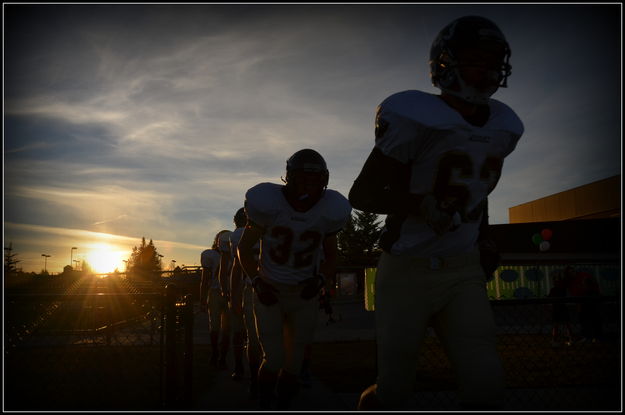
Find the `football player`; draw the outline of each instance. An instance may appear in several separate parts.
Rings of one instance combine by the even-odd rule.
[[[411,406],[416,380],[415,369],[428,324],[433,325],[455,369],[459,386],[459,400],[463,408],[485,409],[497,406],[502,395],[503,373],[495,345],[495,325],[485,287],[485,274],[490,275],[497,266],[497,252],[488,237],[487,197],[499,180],[504,160],[515,148],[524,128],[514,111],[503,103],[490,97],[501,87],[506,87],[511,71],[509,45],[499,27],[487,18],[465,15],[443,28],[432,44],[430,54],[431,81],[441,91],[440,95],[411,90],[393,94],[378,105],[375,123],[375,145],[350,191],[349,200],[354,208],[387,216],[379,242],[383,252],[379,260],[376,279],[375,311],[378,373],[377,382],[361,394],[358,409],[403,409]]]
[[[243,358],[244,349],[246,352],[250,374],[250,398],[256,398],[258,390],[257,376],[261,361],[262,353],[256,329],[253,308],[253,290],[250,278],[245,275],[242,271],[240,263],[236,254],[239,242],[247,222],[247,217],[244,208],[239,208],[234,217],[235,229],[230,236],[230,250],[234,255],[230,281],[230,307],[232,312],[233,350],[235,361],[235,369],[232,377],[236,380],[242,379],[244,373]],[[256,260],[258,253],[258,244],[254,247]]]
[[[230,241],[231,231],[227,231],[220,234],[218,245],[218,250],[220,254],[220,266],[218,275],[221,292],[222,300],[225,304],[225,313],[227,316],[228,326],[221,332],[221,339],[220,362],[219,367],[224,370],[227,369],[226,357],[230,347],[231,336],[232,332],[232,314],[230,308],[230,277],[233,261],[233,254],[230,247]]]
[[[261,183],[249,189],[246,194],[245,205],[248,222],[239,243],[238,254],[244,272],[251,278],[255,293],[254,308],[258,332],[263,352],[263,358],[258,376],[260,408],[264,410],[273,409],[288,409],[299,388],[298,378],[306,345],[312,342],[317,321],[318,295],[326,280],[334,277],[337,256],[336,233],[343,228],[351,214],[351,207],[347,199],[338,192],[327,188],[329,175],[325,161],[319,153],[311,149],[303,149],[295,153],[287,160],[285,184]],[[255,262],[253,247],[260,240],[260,263]]]
[[[213,244],[211,249],[204,250],[201,254],[202,277],[200,287],[200,303],[202,312],[208,310],[209,316],[209,325],[211,348],[211,365],[222,370],[226,368],[226,357],[229,347],[230,338],[229,334],[230,328],[230,315],[227,300],[223,293],[219,278],[221,258],[222,256],[219,249],[220,241],[227,237],[230,231],[222,230],[216,234]]]

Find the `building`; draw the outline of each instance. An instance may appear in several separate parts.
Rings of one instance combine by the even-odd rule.
[[[492,237],[496,242],[502,258],[502,264],[496,272],[493,280],[488,283],[489,294],[493,298],[541,297],[547,294],[553,285],[553,277],[567,266],[573,266],[580,276],[580,280],[574,283],[571,290],[574,295],[580,293],[584,278],[590,276],[596,279],[603,295],[616,295],[620,292],[622,239],[621,204],[621,176],[618,175],[509,208],[509,224],[491,225]]]
[[[520,223],[603,218],[620,218],[621,206],[621,174],[611,177],[522,204],[509,208],[509,224]]]

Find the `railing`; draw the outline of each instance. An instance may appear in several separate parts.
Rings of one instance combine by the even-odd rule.
[[[193,325],[194,319],[192,295],[188,294],[181,297],[178,288],[175,284],[168,284],[166,288],[166,299],[164,332],[166,337],[164,353],[165,357],[163,366],[165,370],[165,391],[163,406],[167,409],[183,409],[188,408],[192,405],[193,387]]]

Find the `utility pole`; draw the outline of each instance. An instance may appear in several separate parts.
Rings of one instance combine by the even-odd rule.
[[[51,255],[46,254],[42,254],[40,255],[44,257],[44,272],[47,273],[47,258],[51,257]]]
[[[70,266],[72,266],[73,262],[73,251],[78,249],[77,247],[73,247],[71,248],[70,261]]]

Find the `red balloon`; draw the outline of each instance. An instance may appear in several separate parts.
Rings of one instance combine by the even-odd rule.
[[[543,240],[547,241],[550,240],[553,234],[553,232],[549,229],[543,229],[541,232],[541,236]]]

